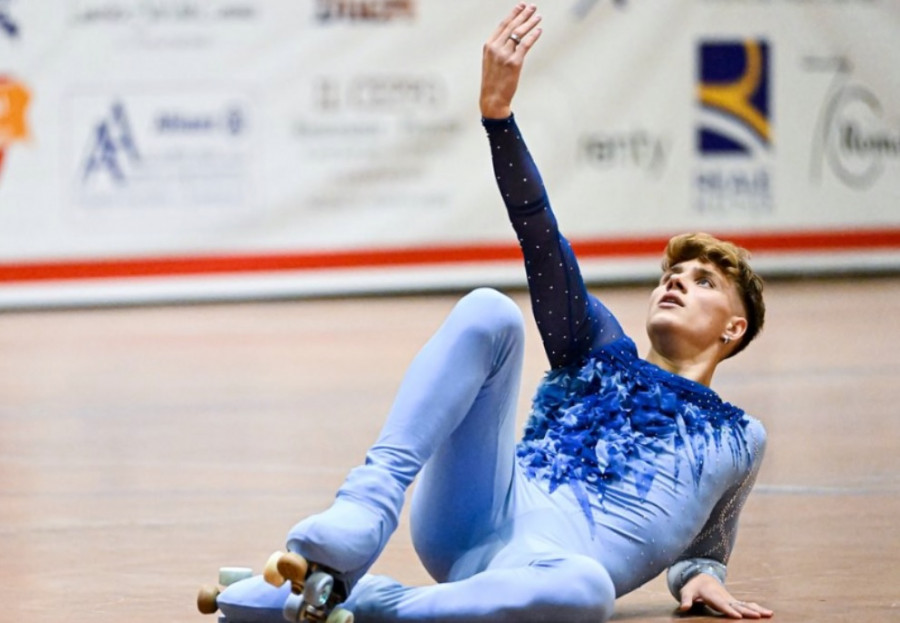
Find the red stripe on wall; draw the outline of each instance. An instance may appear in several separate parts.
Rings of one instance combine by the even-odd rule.
[[[29,282],[199,275],[264,273],[311,270],[414,266],[519,260],[519,248],[512,244],[482,244],[478,245],[451,245],[409,248],[297,253],[224,254],[218,255],[154,257],[0,263],[0,283]],[[881,229],[877,230],[854,230],[719,234],[754,252],[819,252],[900,250],[900,229]],[[572,244],[580,258],[586,259],[661,256],[668,237],[643,237],[639,238],[608,238],[572,240]]]

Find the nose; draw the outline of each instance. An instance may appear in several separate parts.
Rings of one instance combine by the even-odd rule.
[[[676,289],[683,293],[687,292],[686,291],[686,287],[679,274],[672,274],[666,282],[666,291],[669,291],[673,289]]]

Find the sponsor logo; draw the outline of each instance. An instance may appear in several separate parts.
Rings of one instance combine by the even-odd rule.
[[[576,0],[575,4],[572,9],[572,12],[577,19],[584,19],[588,14],[599,2],[599,0]],[[618,8],[625,8],[627,4],[627,0],[611,0],[611,3]]]
[[[874,5],[884,0],[705,0],[706,3],[719,5],[724,4],[761,4],[770,5],[778,3],[793,5],[799,4],[810,5],[839,5],[844,6],[857,4],[858,5]]]
[[[860,190],[868,189],[884,176],[886,167],[900,163],[900,124],[890,125],[886,117],[884,107],[877,93],[863,85],[852,81],[852,67],[847,59],[811,59],[806,59],[807,69],[813,71],[833,71],[835,77],[823,100],[819,115],[811,151],[810,175],[814,182],[821,183],[826,168],[847,187]]]
[[[773,138],[770,109],[771,66],[769,44],[764,41],[705,41],[698,44],[697,104],[699,117],[696,129],[696,145],[700,163],[694,179],[695,209],[704,213],[769,213],[773,208],[773,195],[771,165]]]
[[[769,119],[769,49],[765,42],[748,41],[739,43],[700,43],[699,55],[698,100],[705,113],[698,128],[698,150],[705,155],[722,155],[751,154],[757,146],[767,148],[771,143],[771,131]]]
[[[24,84],[11,79],[0,76],[0,174],[2,174],[4,157],[7,149],[14,143],[26,140],[28,136],[28,130],[26,120],[26,115],[30,99],[30,93]]]
[[[582,135],[579,141],[579,155],[584,162],[601,169],[635,169],[656,175],[661,174],[667,161],[668,147],[661,136],[654,135],[645,130],[635,130],[618,133],[603,133],[595,132]]]
[[[140,165],[140,156],[125,108],[120,101],[111,105],[110,113],[97,124],[92,131],[81,175],[82,182],[87,182],[96,176],[104,175],[117,184],[123,184],[132,170]]]
[[[151,206],[162,208],[195,208],[199,206],[241,206],[248,195],[250,156],[247,106],[238,98],[209,94],[179,96],[134,96],[103,101],[100,97],[75,98],[72,103],[74,143],[82,148],[72,155],[75,177],[73,201],[80,206],[122,208]]]
[[[416,111],[425,112],[439,109],[445,105],[449,94],[443,76],[399,75],[359,75],[344,81],[333,77],[321,77],[313,84],[314,104],[320,111],[335,112],[343,110],[378,112],[405,112]]]
[[[317,76],[308,84],[309,104],[298,111],[290,126],[297,161],[305,162],[303,173],[311,182],[305,185],[304,209],[315,211],[349,208],[416,206],[422,209],[446,207],[452,200],[453,192],[444,182],[444,176],[434,179],[431,165],[452,147],[468,123],[461,121],[456,112],[447,109],[451,91],[444,75],[430,73],[402,72],[369,72],[345,75],[325,74]]]
[[[113,43],[118,50],[124,47],[167,48],[201,48],[217,44],[224,33],[234,26],[250,24],[259,18],[261,12],[259,0],[223,0],[219,2],[206,2],[199,0],[77,0],[66,4],[71,27],[76,29],[117,33],[122,39]]]
[[[350,21],[359,21],[382,22],[398,19],[410,19],[415,18],[416,0],[315,0],[315,18],[321,22]]]
[[[132,0],[81,0],[71,4],[69,16],[72,21],[79,25],[109,25],[124,24],[144,27],[171,24],[180,25],[252,20],[258,16],[257,1],[239,0],[212,3],[202,2],[198,0],[158,0],[139,2]]]
[[[383,149],[384,141],[418,140],[428,136],[434,139],[455,135],[462,130],[458,119],[447,116],[445,112],[449,91],[443,76],[411,74],[362,74],[348,77],[322,76],[313,81],[311,91],[313,115],[305,115],[294,123],[294,133],[303,138],[306,147],[315,149],[318,158],[327,154],[343,159],[348,153],[361,154],[369,148],[377,152]]]
[[[20,30],[17,22],[14,20],[8,7],[9,3],[9,0],[0,0],[0,33],[4,34],[10,38],[16,38],[20,35]]]

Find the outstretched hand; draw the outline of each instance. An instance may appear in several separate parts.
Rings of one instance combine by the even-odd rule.
[[[534,4],[519,3],[499,25],[484,45],[483,50],[482,77],[480,99],[481,115],[486,118],[501,119],[508,117],[511,113],[511,104],[517,88],[525,56],[541,35],[542,30],[537,27],[541,19]]]
[[[740,601],[732,596],[718,579],[705,573],[700,573],[688,581],[681,590],[681,601],[678,611],[684,613],[689,611],[695,604],[700,603],[733,619],[753,619],[768,618],[773,616],[773,611],[765,608],[753,602]]]

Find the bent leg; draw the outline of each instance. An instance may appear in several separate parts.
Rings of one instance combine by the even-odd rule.
[[[504,421],[514,412],[520,378],[523,352],[523,322],[520,310],[511,299],[493,289],[481,288],[470,293],[459,301],[441,327],[418,354],[408,369],[379,438],[367,454],[367,463],[381,467],[404,485],[410,484],[422,467],[436,452],[445,450],[448,438],[482,432],[481,438],[468,438],[469,442],[480,444],[485,450],[497,445],[498,421]],[[513,446],[500,439],[511,453]]]
[[[381,623],[407,621],[422,623],[468,622],[521,623],[556,621],[570,623],[601,623],[610,617],[614,609],[615,591],[609,575],[601,565],[588,557],[573,555],[534,561],[528,566],[488,570],[459,581],[422,587],[407,587],[382,576],[365,576],[344,606],[353,612],[357,623]]]
[[[466,296],[457,304],[441,327],[415,357],[403,380],[381,434],[367,454],[365,465],[353,470],[339,491],[333,507],[296,525],[288,536],[288,548],[345,573],[351,584],[370,567],[396,527],[406,488],[435,453],[447,453],[446,441],[454,436],[456,446],[465,446],[465,439],[478,444],[479,452],[469,451],[468,477],[498,480],[490,488],[508,491],[511,478],[514,442],[512,426],[522,360],[522,315],[510,299],[493,290],[479,289]],[[435,511],[447,506],[445,499]]]
[[[483,356],[481,367],[477,372],[482,379],[477,393],[468,405],[465,416],[434,451],[420,477],[412,501],[411,528],[414,545],[423,565],[438,582],[448,580],[454,563],[487,535],[495,531],[503,521],[510,502],[514,473],[515,451],[515,419],[521,376],[524,336],[524,324],[520,310],[511,300],[490,291],[480,291],[477,300],[470,302],[468,313],[476,318],[469,322],[470,339],[490,346],[489,356]]]

